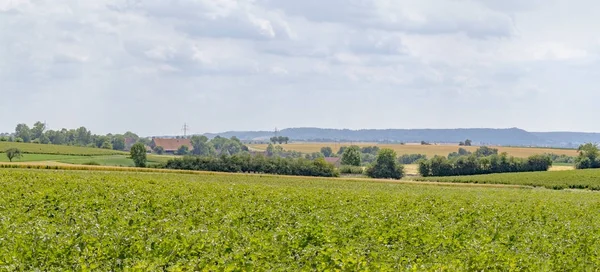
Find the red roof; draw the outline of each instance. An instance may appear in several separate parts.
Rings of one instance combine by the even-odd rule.
[[[182,146],[187,146],[190,150],[194,147],[192,147],[190,139],[166,139],[157,138],[153,139],[155,146],[159,146],[163,147],[165,151],[176,151]]]
[[[334,165],[338,163],[340,160],[340,158],[338,157],[326,157],[325,160],[326,161],[329,163],[334,164]]]

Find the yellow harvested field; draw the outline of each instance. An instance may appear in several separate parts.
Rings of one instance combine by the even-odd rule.
[[[408,154],[424,154],[430,157],[437,155],[446,156],[450,153],[458,151],[459,145],[432,145],[426,146],[422,145],[410,144],[403,145],[397,144],[358,143],[357,143],[353,143],[361,147],[370,146],[377,146],[381,148],[389,148],[395,150],[399,155]],[[506,152],[510,155],[516,157],[526,157],[537,154],[552,153],[560,155],[577,156],[577,150],[571,149],[534,148],[522,147],[500,147],[494,146],[493,148],[499,149],[499,152]],[[322,147],[331,147],[335,153],[337,152],[341,146],[347,146],[352,145],[352,143],[293,143],[281,145],[285,150],[290,150],[307,153],[319,152]],[[259,144],[257,145],[249,145],[250,148],[257,150],[266,150],[268,145],[264,144]],[[474,151],[479,147],[473,146],[468,147],[462,147],[472,152]]]

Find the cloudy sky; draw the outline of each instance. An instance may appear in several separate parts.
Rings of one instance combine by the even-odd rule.
[[[385,128],[518,127],[534,131],[574,130],[599,132],[600,76],[600,1],[590,0],[238,0],[121,0],[97,1],[64,0],[0,0],[0,131],[12,131],[17,123],[46,120],[51,128],[86,126],[96,133],[134,131],[144,135],[178,134],[186,121],[194,133],[234,130],[270,130],[276,127]]]

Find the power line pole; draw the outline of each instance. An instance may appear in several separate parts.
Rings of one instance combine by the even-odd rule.
[[[187,124],[188,123],[184,123],[182,130],[183,130],[184,134],[184,138],[188,137],[187,136],[187,133],[190,128],[189,127]]]

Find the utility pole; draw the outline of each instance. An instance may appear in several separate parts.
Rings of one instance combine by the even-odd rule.
[[[188,132],[190,128],[189,127],[187,124],[188,123],[184,123],[182,130],[184,133],[184,138],[187,138],[187,132]]]

